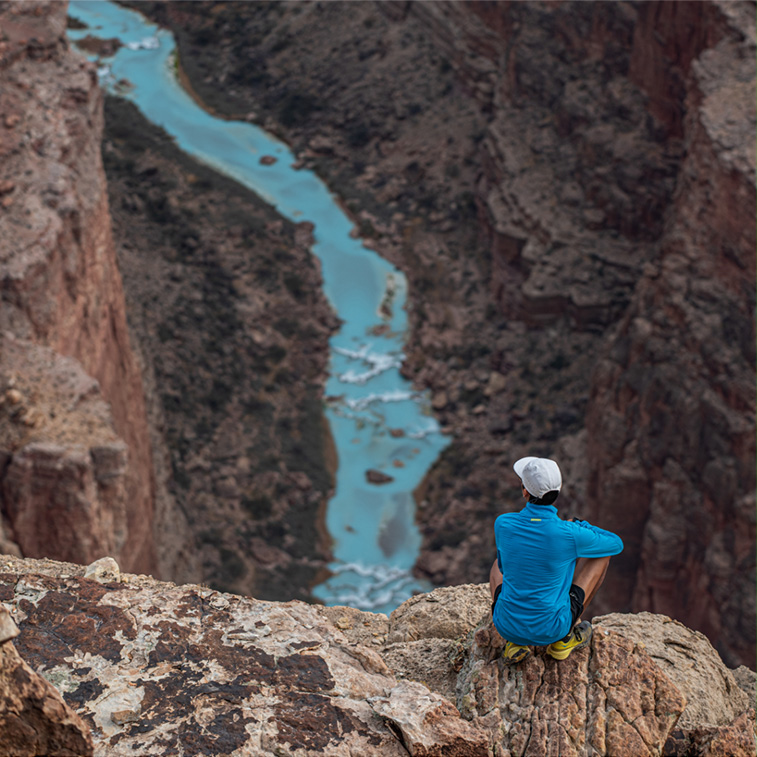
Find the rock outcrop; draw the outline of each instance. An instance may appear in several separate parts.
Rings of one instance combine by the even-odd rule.
[[[754,752],[753,706],[704,637],[663,616],[612,616],[598,617],[592,646],[558,663],[539,650],[523,665],[509,669],[497,658],[503,643],[491,626],[486,585],[447,588],[414,598],[387,617],[341,607],[326,608],[297,602],[273,603],[216,592],[203,586],[163,584],[147,577],[122,574],[118,581],[101,583],[83,578],[83,566],[6,558],[0,561],[0,601],[12,611],[21,631],[14,644],[31,666],[51,682],[91,728],[95,755],[188,753],[222,755],[454,755],[498,757],[557,753],[581,755],[694,755],[681,749],[695,744],[715,751],[715,744],[731,744],[731,757],[746,757]],[[436,641],[452,644],[447,655],[424,655],[420,645]],[[711,676],[725,685],[705,690],[702,683]]]
[[[501,668],[491,664],[505,644],[490,626],[477,633],[468,663],[461,672],[460,682],[464,715],[486,721],[490,727],[505,734],[504,745],[513,754],[547,754],[551,751],[563,755],[601,754],[661,755],[669,733],[686,707],[685,698],[635,641],[606,631],[596,634],[588,654],[573,653],[564,666],[543,654],[532,655],[518,668]]]
[[[392,613],[382,654],[396,675],[424,681],[430,688],[455,701],[464,717],[499,728],[512,754],[550,754],[558,742],[562,754],[658,754],[687,756],[696,754],[751,755],[755,749],[753,721],[755,672],[743,668],[734,672],[726,667],[706,637],[665,616],[648,613],[604,615],[593,619],[595,634],[590,655],[572,654],[569,665],[557,664],[541,650],[513,669],[494,662],[505,643],[490,624],[488,585],[447,587],[412,598]],[[659,698],[652,714],[651,700]]]
[[[115,432],[109,407],[101,396],[98,383],[84,372],[77,360],[63,357],[51,349],[7,335],[0,337],[0,374],[5,380],[0,407],[0,436],[3,440],[4,454],[0,484],[6,532],[24,555],[40,556],[52,553],[65,560],[84,563],[99,555],[121,553],[127,536],[127,472],[128,448]]]
[[[718,1],[666,3],[366,3],[354,5],[294,3],[274,8],[260,4],[215,8],[212,16],[167,4],[139,4],[179,33],[182,62],[196,93],[218,111],[259,121],[284,136],[344,199],[364,240],[406,271],[410,284],[406,373],[434,393],[433,407],[454,439],[417,494],[424,545],[417,569],[437,583],[460,583],[485,576],[492,559],[491,523],[500,510],[518,507],[512,461],[527,453],[559,458],[566,482],[560,502],[565,509],[619,531],[627,546],[608,577],[614,609],[651,609],[674,616],[707,633],[730,662],[754,665],[754,129],[754,6]]]
[[[77,576],[83,569],[58,564],[54,571],[68,576],[0,573],[0,597],[12,609],[22,631],[16,643],[23,656],[62,691],[67,702],[90,724],[97,754],[119,755],[172,753],[261,755],[272,754],[392,755],[413,754],[487,755],[490,736],[486,731],[462,719],[452,703],[419,683],[396,680],[376,649],[351,642],[323,609],[299,602],[280,604],[257,601],[196,586],[179,587],[129,575],[127,583],[100,584]]]
[[[50,683],[30,668],[17,652],[12,641],[19,632],[6,610],[0,606],[0,748],[3,754],[15,757],[38,757],[42,755],[57,755],[61,757],[87,757],[93,753],[92,739],[88,728],[78,715],[65,703],[59,691]]]
[[[132,352],[126,327],[125,304],[112,239],[106,187],[100,154],[103,99],[94,68],[67,48],[65,2],[0,4],[0,69],[3,81],[0,103],[0,278],[2,285],[0,332],[15,336],[15,355],[38,344],[77,361],[107,404],[111,420],[98,419],[100,428],[111,426],[105,447],[85,430],[72,443],[83,448],[78,453],[49,437],[31,421],[45,413],[45,400],[30,386],[22,398],[27,412],[22,422],[36,433],[34,444],[12,449],[19,437],[0,439],[9,478],[3,482],[2,512],[13,540],[27,556],[55,556],[87,562],[112,550],[130,570],[156,571],[159,567],[152,532],[155,517],[153,472],[140,369]],[[34,532],[41,523],[54,528],[60,524],[61,509],[47,495],[55,489],[58,502],[78,503],[69,513],[70,521],[55,535],[52,530]],[[25,376],[8,363],[9,341],[3,343],[3,389],[11,389],[14,378],[24,384]],[[167,546],[161,562],[170,566],[173,554]],[[14,411],[6,400],[2,416]],[[57,537],[66,532],[65,544]],[[94,515],[83,516],[88,507]]]
[[[739,686],[732,671],[725,667],[705,636],[666,616],[644,612],[636,614],[625,614],[615,613],[594,618],[595,626],[600,634],[609,631],[616,632],[627,638],[641,640],[647,653],[685,696],[688,705],[676,725],[684,730],[703,726],[720,727],[731,723],[754,703],[748,692]]]

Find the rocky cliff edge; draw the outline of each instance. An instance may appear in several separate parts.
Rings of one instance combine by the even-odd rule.
[[[503,643],[491,626],[487,585],[448,587],[411,598],[388,617],[344,607],[327,608],[298,602],[274,603],[217,592],[201,586],[163,583],[146,576],[120,575],[116,563],[89,566],[5,557],[0,562],[0,601],[19,626],[19,635],[5,634],[0,661],[20,654],[29,665],[17,679],[7,664],[0,665],[0,723],[22,723],[29,713],[42,713],[69,741],[44,742],[39,725],[13,730],[18,754],[366,755],[625,755],[754,755],[754,672],[728,670],[704,636],[661,614],[607,615],[594,619],[595,631],[591,646],[558,663],[538,649],[521,667],[504,667],[499,654]],[[22,678],[35,679],[37,707],[26,706],[18,694]],[[27,751],[18,751],[18,733],[37,737]]]
[[[156,519],[155,482],[140,368],[127,331],[125,301],[113,243],[106,185],[100,152],[103,98],[94,66],[69,49],[66,39],[66,2],[14,3],[0,2],[0,335],[0,426],[0,509],[4,547],[34,557],[52,555],[60,559],[88,562],[109,553],[117,555],[130,570],[176,575],[172,556],[156,555],[152,529]],[[78,392],[86,385],[89,399],[99,402],[96,425],[119,460],[107,482],[87,434],[60,436],[60,419],[82,410]],[[28,483],[33,469],[43,472],[37,489]],[[44,538],[54,532],[72,534],[67,540]],[[60,494],[51,501],[43,495],[53,485]],[[33,524],[47,523],[43,534]],[[181,515],[174,513],[177,526],[181,531]]]

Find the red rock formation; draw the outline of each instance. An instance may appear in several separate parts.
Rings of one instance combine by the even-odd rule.
[[[736,3],[692,3],[416,4],[411,12],[423,17],[483,108],[491,112],[480,198],[485,206],[484,225],[492,242],[492,293],[508,317],[535,326],[571,321],[574,331],[607,329],[596,354],[586,419],[588,476],[586,516],[623,535],[627,548],[616,561],[598,605],[668,613],[707,633],[730,662],[754,660],[754,282],[755,276],[754,7]],[[581,502],[580,485],[567,495]]]
[[[71,562],[88,563],[93,555],[120,554],[127,534],[126,499],[128,449],[114,431],[109,407],[100,394],[99,386],[73,358],[64,358],[54,351],[7,335],[0,336],[0,376],[13,385],[0,393],[0,434],[4,449],[3,473],[0,482],[6,528],[22,553],[28,555],[44,555],[51,551]]]
[[[0,607],[0,753],[17,757],[33,757],[37,755],[69,755],[73,757],[85,757],[93,753],[92,739],[88,727],[76,713],[65,703],[60,693],[45,679],[33,671],[19,655],[10,639],[17,637],[19,632],[6,609]]]
[[[596,368],[587,423],[591,472],[588,492],[593,511],[611,529],[623,531],[628,545],[619,571],[610,578],[608,595],[628,606],[671,615],[706,633],[729,661],[754,659],[754,413],[754,306],[755,252],[754,61],[754,8],[732,4],[714,5],[677,3],[670,23],[653,40],[643,35],[651,16],[671,13],[672,9],[644,5],[636,40],[640,47],[636,60],[653,58],[685,91],[679,115],[668,113],[669,129],[682,129],[686,155],[661,239],[659,258],[645,268],[630,306]],[[705,33],[686,38],[676,33],[678,28],[700,28],[701,19],[687,17],[704,13],[713,16]],[[654,79],[639,62],[631,70],[643,83]],[[659,76],[649,98],[652,105],[661,100]]]
[[[154,571],[158,565],[152,533],[154,488],[151,457],[140,372],[127,334],[124,299],[112,241],[107,195],[100,154],[102,126],[102,96],[93,67],[68,49],[65,38],[66,4],[61,2],[42,3],[3,3],[1,10],[3,34],[0,64],[4,85],[1,93],[0,156],[0,267],[3,295],[0,329],[77,359],[87,373],[98,381],[104,398],[110,403],[115,430],[129,448],[125,488],[127,533],[117,557],[133,570]],[[56,543],[35,546],[28,554],[63,555]],[[80,555],[86,562],[102,555],[94,543]],[[5,513],[13,511],[13,503],[5,503]],[[27,538],[19,533],[19,544]]]

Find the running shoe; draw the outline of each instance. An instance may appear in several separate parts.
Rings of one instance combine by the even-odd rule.
[[[547,647],[547,651],[555,660],[565,660],[574,650],[582,648],[588,645],[591,639],[593,631],[591,624],[587,621],[583,621],[575,626],[570,634],[564,639],[551,644]]]
[[[502,656],[503,660],[506,665],[515,665],[525,659],[530,653],[529,647],[517,645],[508,641],[505,646]]]

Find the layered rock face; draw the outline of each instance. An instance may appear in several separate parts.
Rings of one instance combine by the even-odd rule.
[[[3,36],[0,66],[2,73],[0,143],[0,274],[2,278],[0,329],[17,339],[3,342],[3,425],[8,434],[0,442],[6,461],[2,509],[9,537],[29,556],[73,556],[86,562],[112,550],[132,570],[155,571],[172,563],[175,551],[167,548],[160,567],[153,539],[154,481],[140,370],[129,344],[122,287],[115,258],[100,147],[102,128],[102,98],[94,68],[68,49],[65,38],[66,4],[54,3],[3,3],[0,9]],[[98,409],[97,432],[81,426],[65,440],[45,437],[45,415],[55,426],[54,414],[74,412],[87,393],[100,396],[110,407]],[[37,344],[79,362],[80,369],[35,350]],[[23,385],[24,418],[7,390],[15,391],[14,382]],[[64,367],[44,381],[37,368],[44,362]],[[71,392],[65,385],[78,370],[78,387]],[[55,402],[71,402],[70,407],[51,407],[51,393],[58,393]],[[107,436],[107,447],[98,446],[100,430]],[[12,363],[11,352],[25,363],[23,368]]]
[[[424,5],[417,12],[427,14],[465,78],[480,82],[475,95],[493,112],[486,145],[485,177],[480,185],[492,240],[494,294],[507,315],[529,323],[573,322],[572,331],[599,330],[621,318],[617,326],[606,330],[595,358],[586,417],[586,502],[583,510],[591,519],[621,534],[627,546],[601,599],[605,607],[647,608],[681,618],[707,633],[732,660],[753,661],[754,635],[754,278],[755,272],[754,9],[746,5],[683,3],[628,7],[621,4],[555,7],[519,4],[507,10],[472,3],[470,8]]]
[[[754,35],[754,8],[727,3],[712,9],[687,4],[669,19],[661,39],[636,46],[630,72],[650,94],[650,110],[657,111],[670,131],[680,130],[685,149],[676,190],[668,209],[656,259],[645,267],[625,316],[605,347],[592,380],[592,400],[588,417],[590,471],[588,496],[592,511],[613,529],[623,531],[631,552],[608,586],[627,606],[673,615],[704,631],[733,660],[749,661],[754,655],[755,578],[754,375],[755,184],[754,123]],[[660,78],[649,71],[649,60],[658,61],[671,87],[676,75],[684,90],[677,112],[660,114]],[[707,28],[707,39],[695,37],[680,49],[678,28]],[[640,19],[640,38],[657,21],[646,7]]]
[[[442,589],[411,599],[388,617],[342,607],[324,608],[298,602],[270,603],[217,592],[198,586],[177,586],[131,575],[102,575],[102,583],[86,579],[80,566],[5,558],[0,565],[0,600],[12,611],[21,631],[14,644],[29,664],[51,682],[91,729],[95,755],[187,753],[221,755],[431,755],[507,757],[556,753],[567,755],[728,755],[742,757],[754,754],[754,704],[703,636],[666,617],[613,615],[597,619],[592,645],[557,663],[538,649],[524,665],[508,669],[498,657],[503,643],[490,624],[488,587],[471,585]]]
[[[52,350],[7,334],[0,338],[0,375],[13,377],[12,385],[4,392],[0,431],[5,447],[2,479],[0,486],[9,533],[16,543],[5,543],[5,550],[28,555],[43,555],[52,552],[71,561],[88,562],[91,556],[122,553],[127,533],[126,474],[128,466],[128,449],[114,431],[109,407],[100,394],[99,386],[73,358],[65,358]]]
[[[417,569],[440,584],[483,579],[493,558],[491,524],[498,512],[519,507],[512,462],[525,453],[553,456],[563,468],[562,510],[619,531],[627,548],[613,563],[603,609],[652,608],[672,614],[709,634],[729,661],[754,663],[754,392],[754,97],[754,8],[741,3],[470,3],[366,3],[354,6],[299,4],[218,8],[210,22],[199,6],[156,6],[154,15],[177,28],[188,75],[200,96],[221,111],[256,119],[285,136],[343,197],[367,243],[406,270],[411,286],[406,373],[434,392],[434,408],[455,438],[417,494],[424,545]]]

